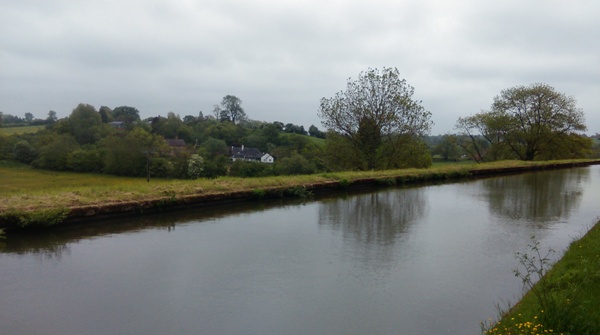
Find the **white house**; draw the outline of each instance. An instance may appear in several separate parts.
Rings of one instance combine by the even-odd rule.
[[[240,147],[231,146],[231,160],[234,161],[240,160],[247,161],[255,161],[270,164],[274,162],[274,157],[267,153],[263,153],[256,148],[247,148],[243,145]]]

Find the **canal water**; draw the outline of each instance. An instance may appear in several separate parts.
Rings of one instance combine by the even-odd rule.
[[[511,272],[517,265],[514,253],[526,251],[532,235],[541,243],[542,249],[554,248],[558,257],[572,241],[586,232],[600,216],[600,165],[591,167],[495,177],[473,181],[416,187],[395,187],[300,201],[254,202],[216,209],[202,209],[67,228],[40,235],[10,236],[0,247],[0,333],[5,334],[417,334],[479,334],[479,321],[496,316],[496,305],[515,301],[521,296],[521,282]]]

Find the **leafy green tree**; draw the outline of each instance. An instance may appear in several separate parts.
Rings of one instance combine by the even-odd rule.
[[[287,123],[284,128],[284,132],[289,133],[293,133],[302,135],[306,135],[307,133],[304,128],[304,126],[292,124],[293,123]]]
[[[161,117],[156,118],[152,120],[151,126],[153,132],[166,138],[174,138],[178,137],[178,131],[184,124],[178,115],[172,112],[167,113],[167,118]]]
[[[115,108],[112,112],[113,117],[117,121],[122,121],[128,123],[133,123],[140,120],[139,112],[135,107],[125,106],[120,106]]]
[[[556,91],[551,87],[545,84],[535,84],[528,86],[519,86],[501,91],[500,95],[495,97],[490,111],[478,113],[471,116],[459,118],[456,125],[458,132],[458,142],[475,161],[492,161],[502,159],[518,159],[525,160],[544,159],[548,157],[562,158],[575,157],[583,157],[589,152],[590,142],[581,140],[577,132],[586,130],[583,111],[577,107],[574,99]]]
[[[426,168],[432,165],[432,160],[431,154],[425,142],[420,139],[410,135],[399,135],[397,141],[402,149],[395,153],[396,147],[383,147],[383,154],[391,157],[386,168],[407,168],[411,167],[418,168]]]
[[[212,125],[206,128],[206,135],[218,139],[224,140],[227,144],[232,145],[237,144],[241,144],[242,140],[247,134],[247,129],[246,129],[240,125],[237,125],[231,122],[220,122]]]
[[[101,138],[102,124],[101,117],[96,111],[94,107],[88,104],[79,104],[72,112],[68,119],[69,128],[71,133],[79,144],[91,144],[96,142]]]
[[[152,134],[140,127],[136,127],[124,137],[116,135],[107,138],[101,143],[104,149],[105,165],[105,172],[110,174],[136,176],[143,176],[153,172],[148,170],[148,166],[152,167],[152,163],[154,159],[159,158],[170,151],[164,140],[161,136]],[[153,167],[160,167],[157,164]]]
[[[51,110],[48,113],[47,119],[46,119],[49,124],[53,123],[57,121],[57,115],[55,111]]]
[[[293,153],[290,157],[285,157],[278,160],[275,164],[274,168],[276,174],[281,175],[289,175],[310,174],[314,173],[316,170],[309,160],[297,153]]]
[[[259,131],[255,131],[255,132],[245,137],[243,141],[244,145],[248,147],[252,147],[257,148],[261,151],[263,152],[267,150],[267,138]]]
[[[563,134],[554,138],[551,142],[545,143],[541,146],[540,155],[535,159],[544,160],[573,159],[592,158],[594,154],[593,148],[594,144],[592,139],[582,135],[572,133],[570,134]]]
[[[103,124],[104,123],[114,122],[113,112],[109,107],[105,106],[101,106],[98,112],[100,115]]]
[[[312,125],[309,128],[308,132],[310,136],[316,137],[319,138],[325,138],[325,133],[319,130],[316,126]]]
[[[219,112],[219,119],[222,121],[229,121],[236,124],[246,119],[246,114],[244,110],[241,106],[242,101],[238,97],[231,95],[227,95],[222,99],[221,106],[222,108]]]
[[[208,178],[216,178],[220,176],[224,176],[227,175],[229,165],[230,161],[227,156],[217,156],[210,159],[205,160],[202,172],[201,177]]]
[[[33,166],[38,168],[63,171],[69,169],[68,161],[70,153],[80,148],[79,145],[73,136],[65,134],[61,135],[56,134],[49,143],[46,143],[41,149],[37,158],[32,163]]]
[[[20,162],[28,164],[32,162],[37,156],[34,148],[30,144],[27,140],[19,140],[15,145],[13,149],[13,153],[14,159]]]
[[[214,158],[214,157],[227,155],[229,152],[229,148],[225,141],[211,137],[205,141],[200,145],[201,150],[205,153],[201,155],[210,158]]]
[[[429,132],[432,124],[430,112],[426,111],[419,101],[413,100],[414,88],[401,79],[397,69],[385,68],[381,71],[372,69],[360,74],[356,81],[348,81],[346,90],[338,93],[332,98],[321,98],[319,116],[323,119],[322,123],[329,131],[338,134],[331,142],[329,149],[340,150],[336,158],[345,160],[345,165],[357,169],[366,170],[387,168],[397,164],[398,158],[403,156],[401,144],[406,140],[406,135],[416,138]],[[386,156],[391,153],[397,156]],[[346,153],[342,158],[341,153]]]
[[[33,114],[28,112],[29,113],[25,113],[25,119],[27,123],[31,123],[32,122],[34,118]]]
[[[457,161],[460,157],[461,151],[459,145],[458,147],[456,136],[452,135],[444,135],[439,143],[432,150],[433,154],[437,154],[441,156],[443,161]]]
[[[522,160],[534,160],[545,150],[553,150],[546,145],[553,142],[558,144],[557,140],[566,141],[572,139],[568,135],[586,130],[583,110],[577,107],[575,99],[557,91],[549,85],[543,84],[534,84],[527,86],[519,86],[503,90],[500,95],[494,98],[491,113],[497,113],[506,118],[506,122],[502,127],[504,131],[503,138],[512,151]]]
[[[269,123],[262,126],[261,129],[263,135],[268,143],[270,143],[276,145],[280,144],[281,140],[281,136],[282,126],[276,122],[272,123]]]
[[[82,148],[76,149],[68,154],[67,159],[67,166],[69,170],[80,172],[102,172],[104,167],[104,160],[101,151],[94,147],[90,147],[88,148]]]

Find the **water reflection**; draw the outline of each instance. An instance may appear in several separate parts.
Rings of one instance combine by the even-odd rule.
[[[590,178],[590,169],[575,169],[567,173],[560,171],[553,171],[525,174],[516,176],[500,177],[482,180],[482,185],[485,190],[485,195],[488,199],[489,208],[491,213],[507,220],[505,222],[522,221],[530,222],[540,225],[545,225],[557,219],[568,219],[571,212],[577,210],[580,205],[583,191],[583,184],[588,182]]]
[[[521,283],[510,272],[515,265],[514,252],[524,248],[531,233],[539,234],[543,245],[559,250],[570,243],[572,234],[598,214],[597,202],[600,179],[598,168],[569,170],[415,188],[391,188],[317,199],[304,203],[281,201],[245,203],[212,209],[202,208],[181,213],[169,213],[68,227],[43,234],[22,236],[10,235],[4,252],[0,253],[0,323],[7,334],[52,333],[57,334],[373,334],[478,334],[478,320],[495,315],[494,306],[502,297],[511,298],[520,293]],[[537,222],[548,220],[552,229],[529,224],[525,215],[532,215]]]
[[[113,235],[129,234],[151,229],[170,232],[176,229],[177,225],[206,220],[213,220],[225,217],[260,211],[279,206],[283,204],[281,199],[267,201],[236,203],[222,206],[193,208],[185,211],[167,212],[159,213],[143,216],[136,216],[120,218],[116,218],[81,224],[68,225],[63,227],[55,227],[37,232],[16,233],[11,232],[6,240],[0,241],[0,252],[20,254],[43,254],[48,258],[59,258],[61,254],[69,250],[69,244],[88,239],[93,239]]]
[[[400,189],[396,191],[387,191],[355,196],[345,199],[335,199],[323,202],[319,209],[319,224],[329,226],[342,232],[345,237],[351,237],[356,242],[365,244],[390,245],[395,243],[398,237],[407,231],[410,225],[423,216],[426,206],[423,190],[418,188]]]

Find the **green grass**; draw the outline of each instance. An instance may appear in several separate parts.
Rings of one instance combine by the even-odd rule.
[[[598,334],[600,330],[600,278],[600,221],[582,238],[573,242],[563,256],[532,289],[523,298],[520,302],[507,313],[502,318],[497,324],[485,333],[497,335],[514,334],[558,333],[567,334]],[[524,332],[525,330],[532,331],[535,326],[537,332]]]
[[[34,133],[45,128],[45,125],[38,125],[34,126],[28,126],[8,127],[4,127],[0,128],[0,134],[9,135],[17,135],[29,133]]]
[[[9,210],[26,211],[54,208],[65,208],[89,205],[99,205],[135,201],[143,201],[203,194],[214,194],[275,188],[289,188],[297,186],[309,186],[320,183],[335,182],[349,185],[358,180],[371,179],[397,182],[398,184],[420,180],[442,179],[467,175],[470,169],[499,169],[509,167],[542,165],[557,162],[538,162],[504,161],[500,162],[473,165],[457,164],[436,165],[428,169],[411,169],[376,171],[326,173],[310,175],[268,177],[260,178],[244,178],[222,177],[215,179],[177,180],[153,179],[148,183],[145,178],[120,177],[100,174],[61,172],[34,169],[26,165],[11,163],[0,164],[0,212]]]

